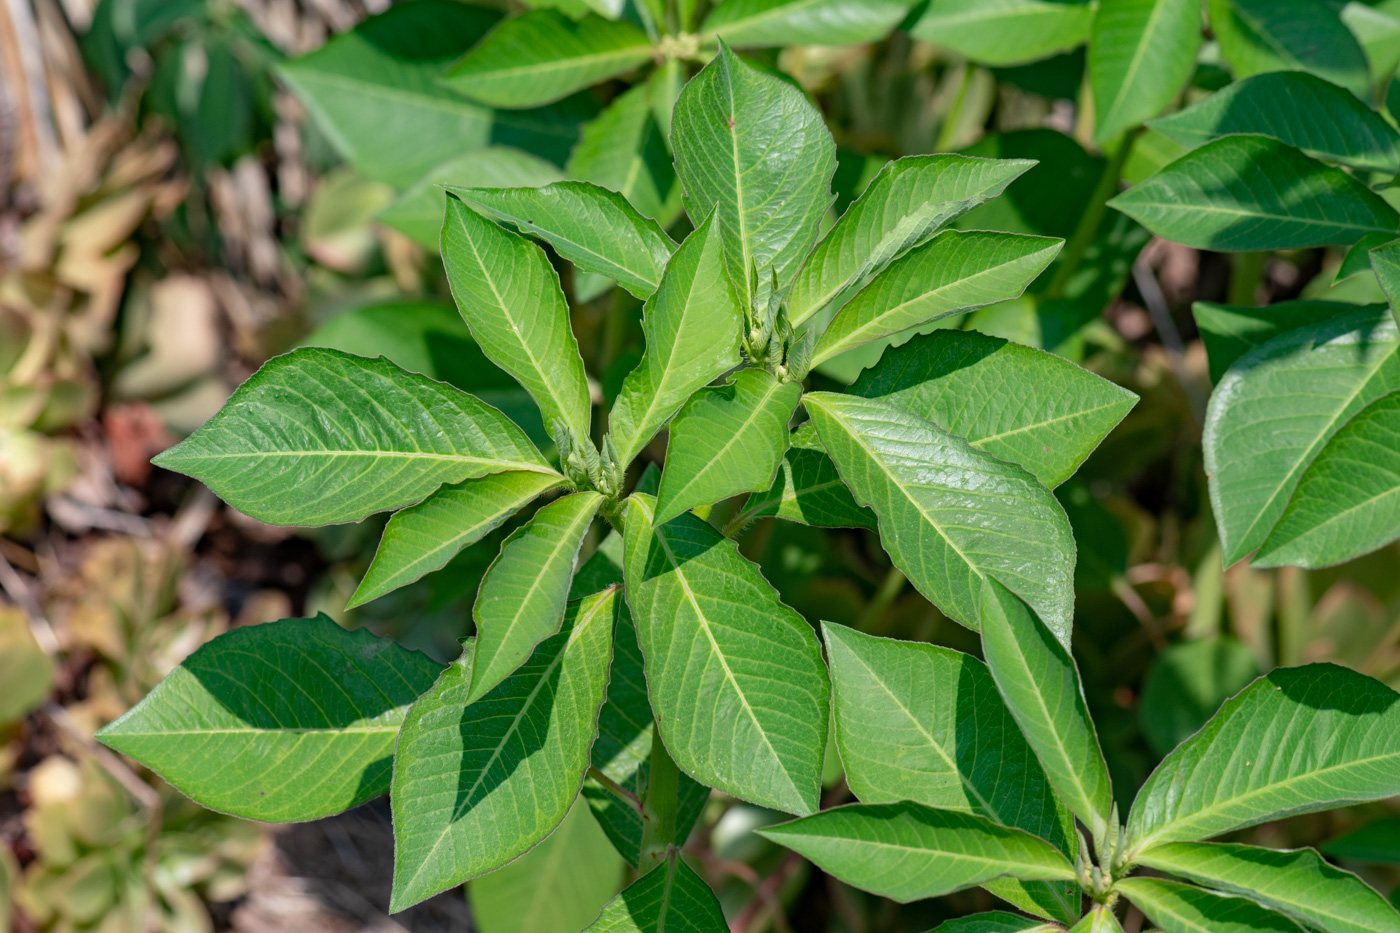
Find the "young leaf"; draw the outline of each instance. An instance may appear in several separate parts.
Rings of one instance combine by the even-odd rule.
[[[1208,356],[1211,381],[1218,384],[1231,365],[1248,351],[1284,333],[1306,325],[1316,324],[1359,310],[1356,305],[1346,302],[1309,300],[1280,302],[1266,307],[1232,306],[1206,302],[1193,302],[1192,310]],[[1384,306],[1371,306],[1379,313],[1384,313]]]
[[[626,378],[610,415],[610,428],[621,464],[627,465],[694,392],[739,363],[738,341],[743,319],[734,291],[724,272],[720,227],[712,215],[687,237],[668,264],[659,289],[647,301],[642,314],[647,351],[641,363]]]
[[[910,30],[913,37],[932,42],[987,65],[1012,65],[1032,61],[1072,49],[1089,39],[1095,7],[1085,0],[931,0],[923,14]]]
[[[788,444],[788,424],[797,407],[801,392],[800,383],[781,383],[765,370],[751,368],[740,371],[729,384],[702,389],[694,394],[673,420],[657,503],[656,523],[661,524],[696,506],[712,503],[745,492],[761,491],[771,484]]]
[[[493,119],[492,111],[462,99],[436,84],[438,73],[478,40],[500,17],[486,8],[441,0],[428,1],[394,6],[329,41],[316,51],[278,66],[279,75],[305,106],[337,151],[362,174],[398,187],[407,186],[434,167],[466,151],[484,146],[490,141]]]
[[[795,448],[786,451],[773,483],[766,492],[752,494],[728,527],[737,530],[760,517],[771,516],[816,527],[834,528],[851,527],[876,529],[876,521],[872,512],[857,505],[829,457],[823,451]]]
[[[1057,933],[1060,929],[1059,925],[1048,924],[1038,919],[1017,915],[1001,911],[989,911],[947,921],[939,925],[932,933]]]
[[[297,619],[233,629],[194,651],[134,708],[96,734],[101,743],[144,764],[205,807],[249,819],[277,822],[313,820],[351,808],[387,792],[396,736],[409,706],[430,686],[441,667],[425,656],[362,630],[349,632],[323,614],[314,619]]]
[[[467,704],[480,699],[529,657],[536,645],[557,631],[564,616],[567,596],[581,542],[603,498],[596,492],[580,492],[558,499],[540,509],[527,523],[509,536],[482,580],[473,613],[477,628],[472,677]]]
[[[549,242],[557,252],[580,268],[612,278],[637,297],[645,298],[655,291],[676,245],[655,221],[643,216],[619,194],[588,182],[561,182],[540,188],[475,189],[447,188],[463,201],[501,221],[510,222],[523,232],[537,236]]]
[[[1370,80],[1365,55],[1355,37],[1338,16],[1337,8],[1310,0],[1208,0],[1211,25],[1223,54],[1238,79],[1261,73],[1294,70],[1311,72],[1364,98],[1370,93]]]
[[[1076,667],[1067,649],[1021,600],[994,579],[988,578],[983,585],[981,622],[983,650],[991,675],[1059,797],[1091,830],[1096,839],[1104,838],[1113,805],[1112,789],[1105,761],[1088,711]]]
[[[759,834],[806,857],[824,871],[855,887],[904,903],[942,895],[1001,878],[1064,881],[1074,880],[1074,871],[1069,861],[1048,843],[1022,831],[1001,826],[974,814],[936,809],[908,802],[888,804],[854,804],[833,808],[805,818],[755,831]]]
[[[564,482],[560,477],[526,471],[489,475],[440,489],[418,504],[397,512],[389,519],[370,567],[346,606],[347,610],[371,601],[443,567],[463,548],[484,538],[534,498]]]
[[[1151,921],[1168,933],[1302,933],[1299,927],[1290,920],[1242,898],[1226,897],[1183,884],[1148,878],[1128,878],[1117,882],[1117,889],[1142,910]]]
[[[1393,796],[1400,790],[1400,696],[1377,680],[1327,663],[1272,671],[1233,698],[1201,730],[1164,759],[1139,792],[1126,826],[1133,852],[1142,853],[1169,842],[1203,839],[1292,815]]]
[[[1397,933],[1400,929],[1400,912],[1354,874],[1332,867],[1312,849],[1285,851],[1234,844],[1198,843],[1173,843],[1151,849],[1137,860],[1145,866],[1185,878],[1220,891],[1248,898],[1308,925],[1331,933]]]
[[[788,299],[788,315],[795,328],[822,311],[846,291],[882,269],[903,252],[921,244],[954,219],[1003,192],[1007,185],[1034,165],[1033,161],[985,159],[949,154],[905,157],[885,164],[866,189],[810,254],[793,282]]]
[[[619,193],[644,216],[655,219],[664,227],[673,222],[680,210],[680,192],[666,138],[654,115],[653,98],[660,94],[657,77],[620,95],[593,121],[583,128],[581,139],[571,155],[567,167],[569,177],[591,182]]]
[[[1068,933],[1122,933],[1122,927],[1110,907],[1103,904],[1095,904],[1088,913],[1073,926]]]
[[[575,21],[552,9],[536,9],[502,22],[440,77],[440,82],[458,93],[493,107],[524,108],[550,103],[598,82],[628,71],[653,57],[653,49],[645,33],[627,21],[612,21],[592,14]]]
[[[791,813],[808,814],[817,811],[824,746],[827,734],[828,680],[816,637],[807,621],[783,604],[756,567],[740,555],[734,543],[694,516],[682,515],[663,526],[653,526],[654,502],[636,493],[629,498],[626,521],[627,600],[636,619],[646,666],[648,690],[666,746],[682,770],[706,784],[749,801]]]
[[[482,699],[467,706],[474,646],[468,641],[463,654],[409,710],[398,739],[391,796],[395,842],[395,865],[391,913],[509,862],[545,838],[565,818],[583,782],[606,682],[619,592],[612,589],[570,604],[562,631],[541,643],[526,663]]]
[[[1095,140],[1102,143],[1132,129],[1165,108],[1186,85],[1195,68],[1197,52],[1201,43],[1201,5],[1199,0],[1101,0],[1093,22],[1088,58],[1095,113]]]
[[[1059,239],[1003,233],[947,231],[894,261],[840,309],[817,343],[813,359],[814,365],[873,340],[956,313],[1018,297],[1057,255],[1064,242]]]
[[[1304,472],[1330,439],[1363,408],[1400,387],[1400,338],[1394,320],[1382,310],[1362,308],[1324,322],[1288,331],[1241,356],[1218,383],[1207,410],[1203,441],[1211,501],[1221,539],[1226,567],[1260,546],[1283,514]]]
[[[443,262],[454,299],[473,335],[489,359],[517,379],[538,403],[547,427],[562,419],[578,439],[590,437],[591,405],[582,359],[569,322],[568,311],[556,272],[540,247],[486,219],[456,197],[449,194],[441,244]]]
[[[673,849],[666,860],[633,883],[607,905],[594,923],[582,933],[726,933],[729,929],[714,893],[681,859],[678,851]]]
[[[713,33],[730,45],[737,48],[795,45],[843,45],[873,42],[883,38],[902,21],[914,0],[733,0],[716,6],[705,22],[702,33]]]
[[[989,573],[1010,582],[1064,642],[1068,642],[1073,613],[1074,544],[1068,522],[1055,497],[1020,467],[997,460],[901,409],[880,401],[827,393],[804,395],[804,403],[828,452],[857,502],[871,507],[879,519],[881,540],[894,563],[924,595],[958,623],[977,630],[983,578]]]
[[[233,507],[268,524],[309,526],[359,521],[367,515],[417,502],[442,485],[499,472],[525,470],[556,476],[522,431],[491,406],[448,385],[403,370],[383,358],[370,360],[331,350],[306,347],[272,359],[236,390],[224,408],[189,438],[153,459],[155,464],[199,479]]]
[[[1191,247],[1221,251],[1250,251],[1350,244],[1367,233],[1400,229],[1400,217],[1390,205],[1347,172],[1317,162],[1293,148],[1265,136],[1232,136],[1212,141],[1177,160],[1154,175],[1108,202],[1158,235]]]
[[[1400,171],[1400,134],[1351,92],[1312,74],[1297,70],[1255,75],[1232,83],[1182,111],[1149,121],[1150,128],[1191,149],[1228,135],[1259,135],[1271,137],[1322,159],[1378,171]]]
[[[722,235],[725,266],[745,309],[756,307],[755,300],[765,298],[770,266],[784,286],[816,240],[819,224],[831,201],[829,182],[835,170],[835,145],[819,113],[796,87],[745,64],[721,41],[719,54],[685,87],[675,105],[671,132],[677,172],[684,186],[687,210],[694,219],[715,213]],[[759,295],[752,291],[756,271]]]
[[[931,420],[953,435],[966,438],[971,447],[1024,467],[1046,486],[1053,488],[1066,480],[1134,406],[1138,396],[1062,358],[1042,351],[971,331],[942,330],[919,336],[885,352],[879,364],[865,371],[848,390],[852,395],[882,400]]]

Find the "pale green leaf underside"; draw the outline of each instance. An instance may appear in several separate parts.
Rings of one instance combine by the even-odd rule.
[[[851,527],[876,528],[875,516],[868,510],[857,505],[829,457],[822,451],[793,447],[785,453],[773,483],[767,491],[750,495],[730,526],[738,529],[758,518],[771,516],[812,526],[832,528]]]
[[[714,34],[730,45],[738,48],[793,45],[842,45],[872,42],[881,39],[903,20],[914,0],[767,0],[731,0],[717,6],[705,21],[701,34]]]
[[[1208,6],[1212,29],[1225,59],[1236,77],[1243,79],[1260,73],[1290,70],[1308,71],[1345,88],[1360,97],[1368,96],[1370,89],[1367,59],[1357,40],[1338,15],[1338,7],[1312,0],[1209,0]]]
[[[1067,518],[1052,494],[1019,466],[998,460],[939,430],[934,424],[881,401],[827,393],[811,393],[803,399],[827,451],[858,504],[869,505],[879,519],[880,538],[892,560],[924,595],[956,622],[977,630],[983,576],[992,573],[1034,608],[1061,640],[1067,642],[1072,623],[1075,550]]]
[[[1276,670],[1259,679],[1223,706],[1208,724],[1164,759],[1137,795],[1126,827],[1135,852],[1169,842],[1198,840],[1291,815],[1335,808],[1344,804],[1384,798],[1400,793],[1400,695],[1372,678],[1333,665],[1321,664]]]
[[[635,494],[629,500],[626,522],[627,599],[635,618],[646,663],[648,689],[664,742],[681,769],[701,782],[747,800],[790,813],[805,814],[817,811],[822,760],[827,733],[828,681],[819,643],[809,623],[783,603],[755,566],[738,553],[736,545],[694,516],[685,514],[664,525],[653,527],[654,500]]]
[[[544,839],[566,816],[583,782],[606,684],[618,595],[614,589],[571,603],[561,632],[541,643],[524,665],[479,701],[467,706],[474,644],[467,642],[462,655],[410,709],[398,738],[391,798],[395,836],[395,868],[391,911],[396,912],[448,888],[507,863]]]
[[[947,921],[934,929],[933,933],[1057,933],[1061,928],[1057,925],[1048,924],[1036,919],[1000,911],[989,911]]]
[[[1071,928],[1070,933],[1122,933],[1122,927],[1112,909],[1103,905],[1094,905],[1091,909],[1076,925]]]
[[[672,850],[667,860],[641,877],[605,906],[597,919],[582,933],[727,933],[728,928],[718,902],[708,885],[685,864],[676,850]]]
[[[382,357],[373,360],[321,348],[303,348],[273,359],[237,389],[221,411],[186,440],[153,459],[157,465],[198,478],[233,507],[268,524],[309,526],[358,521],[370,514],[419,502],[440,486],[490,474],[518,470],[554,473],[522,431],[496,409],[449,385],[401,369]]]
[[[1290,920],[1242,898],[1226,897],[1184,884],[1148,878],[1127,878],[1118,883],[1117,888],[1154,923],[1167,933],[1302,933],[1301,929]]]
[[[396,737],[409,707],[442,669],[428,658],[363,630],[348,632],[323,615],[235,629],[199,648],[170,673],[142,702],[96,735],[104,744],[139,761],[205,807],[250,819],[277,822],[312,820],[342,811],[387,793]]]
[[[1195,68],[1197,52],[1201,43],[1201,3],[1197,0],[1101,0],[1093,24],[1088,59],[1095,113],[1095,139],[1101,143],[1137,126],[1166,107],[1189,80]]]
[[[932,808],[912,803],[846,805],[785,824],[758,830],[759,834],[799,853],[830,874],[851,885],[903,903],[942,895],[1000,878],[1067,881],[1075,876],[1070,862],[1049,844],[1020,830],[1003,827],[974,814]]]
[[[931,0],[922,16],[910,30],[915,37],[935,43],[988,65],[1007,65],[1028,62],[1072,49],[1089,39],[1095,8],[1091,3],[1059,0]]]

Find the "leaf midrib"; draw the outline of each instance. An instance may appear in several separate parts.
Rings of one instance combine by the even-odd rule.
[[[1141,34],[1127,71],[1119,84],[1117,92],[1107,111],[1109,117],[1115,116],[1127,97],[1137,73],[1146,57],[1146,50],[1152,45],[1151,38],[1161,19],[1170,0],[1156,0],[1153,5],[1153,9]],[[1113,121],[1105,120],[1106,124]],[[1187,0],[1193,3],[1197,0]]]
[[[784,384],[774,380],[772,384],[765,387],[763,398],[752,407],[742,423],[712,455],[709,461],[686,482],[672,497],[672,501],[680,498],[702,479],[720,467],[722,459],[756,421],[761,413],[765,412],[768,405],[776,394],[783,388]]]
[[[466,83],[467,79],[490,81],[499,81],[526,76],[544,76],[606,64],[619,60],[638,58],[644,59],[652,53],[652,46],[645,41],[605,52],[537,63],[530,65],[493,69],[483,69],[472,71],[461,71],[446,76],[445,80],[452,83]]]

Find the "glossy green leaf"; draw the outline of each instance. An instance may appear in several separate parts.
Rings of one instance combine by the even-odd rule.
[[[1299,480],[1297,488],[1278,523],[1252,560],[1254,567],[1295,566],[1316,568],[1334,565],[1366,554],[1400,537],[1400,394],[1392,394],[1370,404],[1327,441]]]
[[[839,310],[817,343],[813,359],[816,364],[870,341],[957,313],[1018,297],[1057,255],[1064,242],[1054,238],[1002,233],[946,231],[894,261]]]
[[[1304,472],[1332,437],[1363,408],[1400,387],[1400,339],[1393,318],[1382,310],[1362,308],[1324,322],[1288,331],[1242,355],[1218,383],[1207,410],[1203,441],[1211,500],[1222,543],[1225,565],[1229,566],[1261,545],[1283,514]]]
[[[428,658],[361,630],[350,633],[322,614],[314,619],[297,619],[233,629],[194,651],[134,708],[96,734],[102,743],[141,762],[205,807],[250,819],[281,822],[317,819],[354,807],[387,792],[396,738],[409,706],[431,686],[441,667]]]
[[[621,462],[627,465],[696,391],[739,363],[738,340],[743,318],[733,287],[724,273],[721,228],[712,216],[691,233],[669,262],[658,290],[648,299],[643,310],[643,327],[647,348],[642,362],[627,376],[610,415],[610,430]]]
[[[654,220],[644,217],[620,194],[587,182],[561,182],[540,188],[466,189],[451,187],[447,190],[468,204],[527,233],[545,239],[562,256],[580,268],[610,277],[636,296],[645,298],[655,291],[676,245]]]
[[[1325,854],[1334,858],[1385,863],[1400,864],[1400,815],[1375,819],[1323,844],[1319,849]]]
[[[1191,149],[1225,136],[1246,134],[1271,137],[1322,159],[1374,170],[1395,172],[1400,169],[1400,133],[1352,93],[1317,76],[1299,71],[1283,71],[1256,75],[1234,82],[1182,111],[1150,121],[1150,128]]]
[[[828,452],[857,502],[871,507],[879,519],[881,541],[895,564],[924,595],[955,621],[977,630],[983,578],[993,573],[1031,604],[1062,641],[1068,642],[1073,614],[1074,545],[1067,518],[1053,495],[1020,467],[1000,461],[939,430],[935,425],[882,401],[825,393],[804,395],[804,403]]]
[[[988,578],[983,585],[981,627],[983,649],[992,677],[1059,797],[1100,839],[1107,828],[1113,804],[1112,790],[1107,768],[1074,662],[1068,650],[1019,598],[994,579]]]
[[[428,1],[394,6],[333,39],[314,52],[280,65],[278,72],[335,147],[360,173],[396,186],[408,186],[434,167],[466,150],[479,148],[490,142],[493,120],[492,111],[460,98],[436,83],[437,75],[483,35],[500,17],[495,11],[445,0]]]
[[[753,307],[756,298],[765,298],[772,268],[780,286],[786,285],[816,240],[819,224],[831,202],[829,184],[835,169],[835,146],[821,116],[798,88],[747,65],[722,43],[718,54],[682,91],[673,110],[672,138],[677,172],[684,186],[686,209],[694,220],[716,213],[728,275],[739,290],[742,307]]]
[[[606,684],[619,593],[614,589],[571,603],[561,632],[541,643],[526,663],[479,701],[467,705],[474,646],[468,641],[463,654],[410,709],[398,738],[391,795],[395,841],[395,865],[391,912],[397,911],[513,860],[548,836],[566,816],[583,782]]]
[[[1072,49],[1089,39],[1094,12],[1092,3],[1074,0],[931,0],[923,14],[910,30],[915,37],[929,41],[988,65],[1013,65],[1035,60]]]
[[[1028,160],[994,160],[947,154],[894,159],[885,165],[812,253],[794,279],[788,298],[788,315],[795,328],[833,304],[844,292],[881,270],[903,252],[922,244],[954,219],[1003,192],[1007,185],[1035,164]]]
[[[565,496],[541,508],[526,524],[509,536],[482,581],[473,610],[477,631],[471,685],[466,702],[471,703],[484,696],[529,657],[537,644],[557,631],[563,619],[573,571],[584,536],[603,500],[600,494],[589,491]]]
[[[873,42],[883,38],[903,20],[914,0],[730,0],[717,6],[706,20],[702,33],[713,33],[730,45],[737,48],[795,45],[843,45]]]
[[[1122,933],[1122,927],[1111,908],[1101,904],[1096,904],[1090,910],[1080,921],[1071,928],[1070,933]]]
[[[629,500],[626,521],[627,599],[636,620],[646,666],[649,693],[667,749],[683,771],[703,783],[757,804],[801,815],[817,811],[822,760],[827,733],[828,681],[819,643],[808,622],[784,604],[756,567],[739,554],[736,545],[694,516],[682,515],[667,524],[653,527],[654,502],[636,493]]]
[[[729,528],[738,529],[759,518],[771,516],[812,526],[830,528],[855,527],[876,529],[876,521],[872,512],[857,505],[829,457],[822,451],[793,447],[785,453],[773,483],[767,491],[751,495],[745,502],[740,512],[730,523]]]
[[[667,860],[641,877],[605,906],[599,918],[582,933],[726,933],[729,929],[714,893],[684,862],[673,849]]]
[[[1317,324],[1358,310],[1354,304],[1342,301],[1283,301],[1266,307],[1234,306],[1205,302],[1193,302],[1192,311],[1208,356],[1210,378],[1216,384],[1234,362],[1250,350],[1284,333],[1306,325]]]
[[[1230,136],[1203,145],[1109,202],[1111,206],[1133,217],[1157,235],[1192,247],[1221,251],[1288,249],[1328,245],[1348,245],[1367,233],[1400,229],[1400,217],[1391,206],[1355,178],[1340,169],[1323,165],[1289,146],[1264,136]]]
[[[1159,756],[1164,756],[1200,729],[1219,709],[1225,700],[1239,692],[1259,675],[1258,665],[1250,648],[1233,638],[1215,637],[1173,644],[1157,654],[1143,679],[1138,715],[1147,744]]]
[[[1226,897],[1184,884],[1148,878],[1128,878],[1117,883],[1118,890],[1143,911],[1149,919],[1167,933],[1301,933],[1300,928],[1290,920],[1242,898]]]
[[[806,857],[824,871],[856,887],[903,903],[938,896],[1001,878],[1069,881],[1075,877],[1071,863],[1048,843],[1022,831],[1001,826],[971,813],[935,809],[912,803],[846,805],[756,832]]]
[[[852,395],[883,400],[934,422],[949,433],[966,439],[971,447],[1022,466],[1051,488],[1065,481],[1133,407],[1138,396],[1059,356],[971,331],[943,330],[915,337],[900,346],[887,350],[877,365],[865,371],[848,390]]]
[[[272,359],[237,390],[220,412],[186,440],[156,457],[154,464],[198,478],[233,507],[263,522],[281,525],[318,525],[358,521],[370,514],[418,502],[442,485],[499,472],[522,470],[553,473],[520,429],[489,405],[446,384],[402,370],[385,359],[370,360],[331,350],[307,347]]]
[[[1199,0],[1099,0],[1099,8],[1094,18],[1088,56],[1095,115],[1094,139],[1102,144],[1161,112],[1177,95],[1192,77],[1201,40],[1201,5]]]
[[[567,168],[570,177],[590,182],[618,192],[644,216],[655,219],[663,226],[668,226],[680,212],[680,190],[665,135],[655,116],[654,96],[659,95],[658,78],[620,94],[594,121],[584,127],[580,141],[570,157]]]
[[[1349,247],[1336,271],[1334,282],[1339,283],[1352,276],[1372,270],[1371,250],[1395,241],[1394,234],[1387,232],[1378,232],[1364,235]]]
[[[985,665],[972,657],[933,645],[873,637],[839,625],[822,625],[831,671],[836,740],[850,788],[863,803],[890,803],[906,800],[942,809],[970,812],[1045,839],[1066,855],[1074,854],[1072,817],[1058,805],[1050,785],[1000,696]],[[1016,902],[1030,898],[1055,918],[1070,922],[1077,918],[1080,896],[1077,886],[1039,882],[1002,881],[1022,890],[993,892]]]
[[[1236,78],[1245,78],[1265,72],[1295,70],[1311,72],[1364,98],[1371,91],[1366,57],[1355,37],[1338,16],[1338,7],[1312,0],[1208,0],[1211,25],[1224,57],[1230,64]]]
[[[512,472],[486,476],[442,488],[418,504],[395,513],[386,526],[374,559],[345,608],[357,607],[444,567],[458,552],[492,532],[534,498],[564,482],[559,476],[528,472]]]
[[[1312,849],[1285,851],[1233,844],[1199,843],[1175,843],[1153,848],[1139,857],[1139,863],[1220,891],[1248,898],[1312,927],[1332,933],[1395,933],[1400,930],[1400,912],[1357,876],[1331,866]]]
[[[491,361],[516,378],[539,404],[547,427],[562,419],[578,439],[590,437],[591,405],[583,365],[556,272],[540,247],[486,219],[456,197],[449,194],[441,244],[443,262],[454,299],[479,345]]]
[[[576,21],[551,9],[537,9],[504,21],[441,76],[441,83],[456,92],[493,107],[524,108],[550,103],[603,80],[624,73],[651,59],[654,51],[645,33],[630,23],[589,15]]]
[[[1038,919],[1013,914],[1001,911],[989,911],[951,920],[939,925],[932,933],[1057,933],[1059,926],[1046,923]]]
[[[696,506],[709,504],[746,492],[758,492],[770,487],[788,443],[788,427],[801,395],[801,383],[781,383],[767,371],[751,368],[740,371],[729,384],[701,389],[693,395],[672,422],[664,470],[658,496],[656,522],[661,524]]]
[[[1170,842],[1202,839],[1295,814],[1321,811],[1349,803],[1386,798],[1400,792],[1400,695],[1379,682],[1350,670],[1325,663],[1272,671],[1227,702],[1204,728],[1163,760],[1139,792],[1126,825],[1134,853]]]

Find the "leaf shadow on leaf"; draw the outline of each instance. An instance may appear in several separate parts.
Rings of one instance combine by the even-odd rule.
[[[1266,353],[1258,347],[1252,348],[1230,368],[1238,367],[1241,372],[1255,369],[1262,361],[1276,366],[1281,360],[1310,354],[1321,345],[1349,335],[1350,331],[1339,331],[1334,327],[1313,327],[1320,332],[1321,340],[1297,340],[1286,353]],[[1358,365],[1365,362],[1374,345],[1392,342],[1388,336],[1377,337],[1376,332],[1383,330],[1389,332],[1391,325],[1390,317],[1383,315],[1372,315],[1369,321],[1358,325],[1356,329],[1357,339],[1347,341],[1352,347],[1353,362]],[[1261,346],[1268,346],[1275,342],[1284,343],[1292,332],[1286,331]],[[1348,306],[1337,317],[1363,310],[1365,305]]]
[[[1304,667],[1275,669],[1264,677],[1288,699],[1302,706],[1317,710],[1332,710],[1349,717],[1372,716],[1383,713],[1400,699],[1399,694],[1349,669],[1327,665],[1309,665]],[[1374,685],[1378,689],[1365,689]]]

